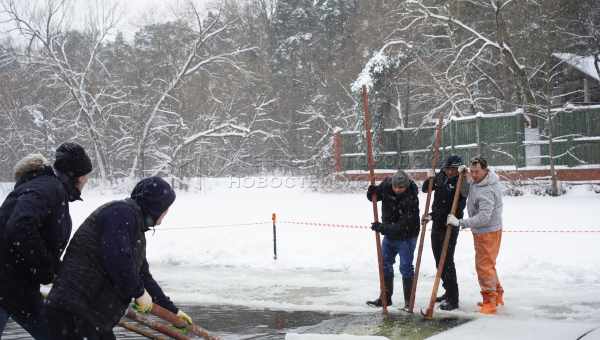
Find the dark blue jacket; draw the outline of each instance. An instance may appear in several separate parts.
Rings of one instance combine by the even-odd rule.
[[[382,201],[382,221],[383,229],[382,234],[394,240],[404,240],[414,238],[418,236],[420,228],[419,203],[418,196],[418,188],[412,179],[409,186],[405,192],[397,195],[392,188],[391,178],[387,178],[374,188],[377,195],[377,201]],[[368,200],[372,201],[372,191],[368,191],[367,196]]]
[[[138,217],[131,205],[122,201],[113,203],[109,209],[100,210],[96,220],[97,228],[102,231],[100,235],[102,264],[104,269],[110,278],[115,287],[123,297],[129,300],[141,296],[145,288],[151,296],[154,302],[177,314],[178,310],[162,290],[150,273],[148,263],[144,256],[141,268],[136,268],[134,253],[138,225]],[[148,225],[142,227],[143,232],[148,231]]]
[[[113,201],[99,208],[89,216],[75,234],[67,250],[60,273],[48,297],[48,305],[52,308],[63,310],[78,315],[104,331],[110,331],[118,322],[132,299],[141,296],[146,288],[154,302],[177,314],[177,309],[152,277],[146,258],[146,241],[144,233],[155,224],[158,217],[171,205],[175,198],[174,192],[165,181],[155,178],[150,178],[141,181],[133,191],[132,198],[121,201]]]
[[[42,156],[28,156],[16,166],[16,184],[13,191],[9,194],[0,208],[0,305],[14,312],[30,313],[40,300],[39,285],[53,282],[60,265],[60,258],[70,236],[72,226],[69,211],[69,201],[79,199],[79,192],[65,176],[58,177],[50,166],[46,165]]]

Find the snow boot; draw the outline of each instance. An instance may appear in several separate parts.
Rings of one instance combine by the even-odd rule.
[[[440,309],[446,311],[451,311],[459,308],[458,302],[451,302],[450,300],[446,300],[440,305]]]
[[[480,313],[484,314],[488,314],[491,315],[496,314],[497,298],[497,293],[494,291],[485,291],[487,292],[482,291],[481,293],[483,298],[483,302],[481,306],[480,307]]]
[[[391,306],[392,304],[392,300],[391,298],[393,294],[393,277],[391,278],[385,278],[384,281],[384,287],[385,287],[387,303],[386,306]],[[381,294],[379,295],[381,296],[376,299],[371,301],[367,301],[367,305],[374,307],[383,307],[383,303]]]
[[[409,277],[407,278],[403,277],[402,279],[403,285],[403,290],[405,306],[403,307],[407,310],[408,310],[410,303],[411,294],[413,281],[413,277]]]
[[[447,311],[449,311],[454,310],[459,308],[459,294],[457,285],[451,285],[446,291],[443,296],[445,298],[443,302],[440,306],[440,309]]]
[[[504,292],[503,288],[499,285],[497,287],[496,293],[497,291],[497,298],[496,303],[497,301],[497,306],[499,305],[504,306],[504,301],[503,296]]]
[[[502,287],[498,285],[497,288],[496,292],[497,292],[496,306],[504,306],[504,302],[503,297],[504,291]],[[481,307],[483,304],[482,302],[478,302],[477,305],[477,306]]]

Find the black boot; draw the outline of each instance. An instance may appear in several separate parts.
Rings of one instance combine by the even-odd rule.
[[[444,295],[446,296],[444,302],[440,305],[440,309],[447,311],[449,311],[454,310],[459,308],[459,297],[458,286],[454,283],[453,285],[449,285],[449,286]]]
[[[403,277],[403,289],[405,305],[405,308],[408,308],[410,304],[411,293],[412,291],[413,277],[411,277],[407,278]]]
[[[387,303],[386,306],[388,306],[392,305],[392,300],[391,298],[393,294],[393,277],[391,278],[385,278],[384,281],[384,287],[385,287]],[[372,301],[367,301],[367,305],[375,307],[382,307],[383,305],[381,295],[380,297]]]
[[[447,298],[447,293],[444,293],[444,294],[436,298],[435,302],[438,303],[445,301]]]
[[[449,311],[454,310],[459,308],[458,302],[450,301],[451,300],[446,300],[440,305],[440,309],[442,310]]]

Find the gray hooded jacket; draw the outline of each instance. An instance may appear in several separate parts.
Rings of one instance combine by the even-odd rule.
[[[498,231],[502,229],[502,212],[503,208],[502,193],[501,187],[498,175],[490,169],[487,176],[480,183],[472,183],[470,187],[467,203],[469,218],[461,220],[461,225],[465,228],[470,228],[474,234],[478,234]]]

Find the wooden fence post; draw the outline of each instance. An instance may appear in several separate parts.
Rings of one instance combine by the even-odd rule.
[[[334,149],[335,173],[339,173],[343,171],[343,166],[341,157],[342,151],[342,139],[340,131],[336,131],[334,135]]]

